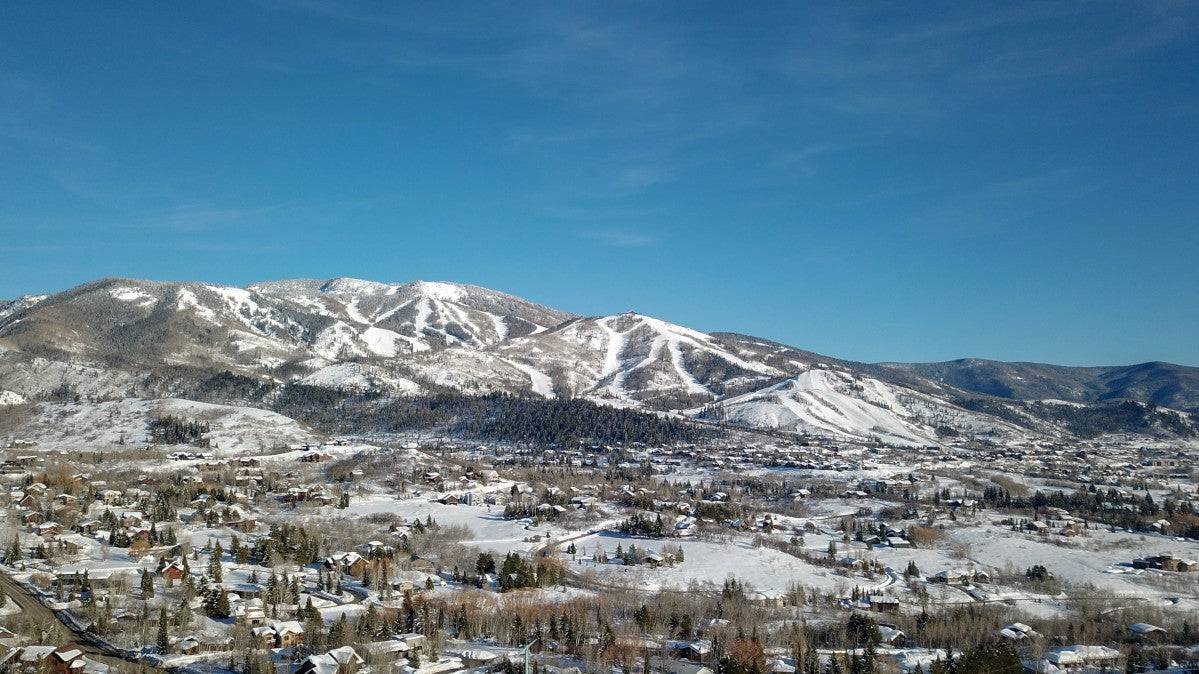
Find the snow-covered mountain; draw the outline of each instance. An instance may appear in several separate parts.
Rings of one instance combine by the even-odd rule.
[[[466,285],[422,282],[392,285],[343,278],[325,282],[300,280],[265,283],[243,288],[197,283],[167,283],[109,278],[35,301],[22,300],[10,305],[0,319],[0,347],[32,354],[58,355],[91,361],[126,359],[146,365],[173,365],[211,369],[219,367],[247,373],[268,371],[289,362],[317,368],[357,358],[391,359],[398,356],[434,352],[454,345],[479,349],[515,336],[528,335],[557,325],[572,316],[491,290]]]
[[[491,351],[504,360],[530,373],[531,380],[540,383],[541,392],[578,395],[625,404],[649,403],[658,408],[687,407],[714,399],[729,392],[757,387],[775,378],[786,376],[791,370],[766,363],[754,353],[744,353],[714,336],[633,312],[618,315],[571,320],[551,330],[508,341]]]
[[[1024,439],[1031,435],[1028,431],[1006,421],[959,408],[942,399],[847,371],[824,368],[815,368],[757,391],[728,398],[716,405],[693,411],[694,416],[712,418],[740,426],[786,430],[819,436],[852,437],[864,440],[875,439],[894,444],[928,445],[942,441],[946,431],[1003,440]]]
[[[81,446],[108,447],[122,445],[135,447],[153,444],[147,425],[154,419],[171,415],[201,421],[209,426],[204,436],[210,443],[209,449],[226,455],[263,451],[277,445],[297,445],[318,443],[325,439],[323,435],[283,415],[258,408],[212,404],[180,399],[122,399],[97,402],[64,402],[40,403],[19,430],[20,439],[35,441],[39,447],[47,449],[76,449]]]
[[[1199,410],[1199,368],[1160,362],[1149,362],[1126,366],[1076,367],[1031,363],[1010,363],[978,359],[963,359],[953,361],[934,363],[887,363],[882,365],[896,372],[909,372],[925,379],[946,383],[956,388],[999,397],[1029,400],[1054,399],[1076,402],[1095,402],[1113,399],[1128,399],[1185,410]]]
[[[21,311],[30,307],[45,299],[48,295],[31,295],[29,296],[24,296],[15,300],[0,300],[0,321],[3,321],[16,312]]]
[[[339,278],[264,282],[241,288],[202,283],[104,279],[59,293],[0,304],[0,389],[29,400],[165,398],[220,392],[219,401],[237,403],[290,384],[416,396],[446,390],[468,393],[504,392],[554,397],[584,397],[603,404],[684,413],[737,425],[908,444],[930,443],[960,435],[998,439],[1057,435],[1065,423],[1062,412],[986,396],[941,377],[924,377],[920,368],[852,363],[737,333],[705,333],[637,313],[582,317],[478,286],[424,281],[396,284]]]
[[[419,281],[396,285],[339,277],[328,282],[297,280],[263,283],[250,286],[249,291],[278,300],[301,311],[308,311],[331,319],[333,323],[318,333],[311,346],[319,355],[330,360],[344,360],[346,355],[390,357],[432,351],[451,346],[485,347],[507,339],[543,331],[568,319],[571,315],[485,288],[452,283]]]
[[[285,361],[318,325],[309,324],[307,316],[291,312],[276,303],[262,302],[250,291],[196,283],[164,283],[110,279],[87,284],[24,306],[0,319],[0,347],[57,360],[95,362],[130,361],[153,365],[250,366],[274,365]]]

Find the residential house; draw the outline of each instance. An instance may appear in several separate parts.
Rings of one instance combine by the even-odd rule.
[[[329,557],[324,560],[324,566],[329,570],[337,570],[355,577],[362,578],[369,571],[370,564],[367,559],[363,557],[356,552],[351,551],[337,553]]]
[[[272,626],[276,634],[276,646],[285,648],[303,643],[305,637],[305,633],[301,624],[297,621],[276,622]]]
[[[1070,671],[1086,669],[1101,669],[1114,670],[1120,668],[1121,653],[1117,650],[1106,646],[1085,645],[1073,645],[1054,649],[1047,654],[1043,661],[1058,671]],[[1046,667],[1037,671],[1046,671],[1050,667]]]
[[[364,660],[349,646],[345,646],[328,651],[323,654],[308,656],[297,668],[295,674],[353,674],[364,664]]]
[[[877,628],[880,643],[892,646],[902,646],[906,641],[906,636],[896,625],[884,623],[878,623]]]
[[[46,674],[69,674],[82,672],[87,664],[82,651],[72,645],[54,650],[44,661],[45,670]]]
[[[493,652],[482,649],[470,649],[460,653],[459,656],[465,666],[469,668],[484,667],[495,664],[500,660],[500,656]]]

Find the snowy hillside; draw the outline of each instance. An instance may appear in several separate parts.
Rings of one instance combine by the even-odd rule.
[[[919,368],[864,364],[835,359],[756,337],[728,332],[710,334],[633,312],[586,318],[477,286],[420,280],[398,285],[340,277],[328,281],[299,279],[265,282],[241,288],[211,284],[104,279],[49,296],[28,297],[0,305],[0,389],[32,401],[188,397],[260,405],[288,384],[409,396],[452,391],[468,394],[505,393],[553,398],[582,397],[605,405],[694,413],[711,404],[732,424],[919,445],[958,436],[1060,438],[1064,433],[1129,432],[1192,437],[1193,422],[1176,423],[1161,414],[1144,423],[1119,410],[1102,412],[1095,418],[978,393],[978,382],[958,384],[949,376],[925,377]],[[1154,399],[1163,397],[1158,367],[1119,373],[1119,391]],[[1186,399],[1183,378],[1170,399]],[[1039,368],[1045,378],[1056,370]]]
[[[315,337],[313,347],[317,354],[334,361],[346,354],[391,357],[430,351],[457,345],[479,348],[514,337],[535,333],[557,325],[572,316],[509,295],[478,287],[452,283],[417,281],[400,285],[386,284],[347,278],[339,278],[324,283],[313,281],[288,281],[264,283],[251,286],[251,290],[335,320]]]
[[[333,364],[322,368],[298,380],[298,384],[334,389],[343,389],[361,391],[377,390],[409,395],[422,393],[422,387],[414,381],[398,375],[381,366],[354,362]]]
[[[156,364],[259,369],[276,366],[297,355],[323,323],[244,289],[195,283],[165,283],[111,279],[92,283],[58,294],[10,314],[0,322],[0,344],[15,350],[49,356],[59,354],[85,361],[124,359]]]
[[[285,364],[302,364],[311,370],[357,358],[387,360],[441,350],[448,347],[482,348],[513,337],[542,332],[572,316],[487,289],[458,284],[419,282],[395,285],[341,278],[330,281],[279,281],[241,288],[198,283],[165,283],[120,279],[100,280],[47,298],[29,298],[6,305],[0,318],[0,350],[41,356],[62,355],[74,362],[91,364],[116,358],[148,365],[230,369],[243,374],[269,376],[269,371]]]
[[[20,353],[0,354],[0,386],[32,400],[57,397],[58,391],[67,391],[85,398],[102,398],[134,395],[139,396],[148,396],[152,388],[143,376],[125,369],[108,367],[76,360],[60,360],[41,357],[30,357]]]
[[[723,400],[715,409],[720,419],[734,425],[795,431],[813,435],[870,439],[876,438],[892,444],[926,445],[939,443],[937,427],[978,435],[1011,439],[1026,435],[1011,424],[954,407],[944,401],[914,391],[843,371],[824,369],[814,369],[761,390]],[[715,413],[710,409],[693,411],[695,415]]]
[[[0,322],[2,322],[10,316],[18,312],[33,306],[47,297],[46,295],[38,295],[34,296],[25,296],[15,300],[8,301],[0,300]]]
[[[552,330],[507,342],[495,351],[507,360],[531,372],[530,377],[545,386],[551,383],[569,393],[607,401],[661,403],[678,407],[712,399],[730,390],[752,386],[786,374],[784,370],[738,354],[710,335],[634,312],[612,316],[576,319]]]
[[[23,426],[12,433],[14,439],[36,442],[38,447],[50,449],[92,450],[123,446],[134,449],[150,444],[148,425],[154,418],[171,415],[209,423],[210,431],[204,436],[211,441],[208,451],[226,454],[238,454],[268,450],[276,446],[321,442],[323,438],[290,418],[265,410],[248,407],[217,405],[174,399],[150,400],[127,399],[95,403],[44,403],[37,405],[31,417]]]

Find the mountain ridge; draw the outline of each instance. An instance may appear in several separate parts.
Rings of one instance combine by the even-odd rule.
[[[1149,361],[1128,365],[1090,366],[1069,366],[1032,362],[966,358],[929,363],[876,363],[880,367],[907,371],[972,392],[1000,397],[1026,400],[1055,399],[1077,402],[1096,402],[1108,400],[1126,399],[1186,410],[1199,410],[1199,368],[1160,361]]]
[[[1027,441],[1119,427],[1031,403],[1050,399],[1096,406],[1087,413],[1102,415],[1111,404],[1130,399],[1145,410],[1119,410],[1120,418],[1141,433],[1189,433],[1191,421],[1156,416],[1151,407],[1199,408],[1199,369],[1165,363],[1089,368],[967,359],[937,363],[862,363],[823,355],[767,339],[731,332],[707,333],[635,312],[585,317],[480,286],[436,281],[385,283],[341,276],[331,279],[281,279],[237,287],[189,281],[150,281],[115,277],[100,279],[49,296],[32,296],[0,304],[0,387],[37,401],[70,391],[91,397],[172,396],[224,371],[269,388],[299,385],[405,395],[452,391],[470,394],[500,393],[586,399],[610,406],[638,408],[808,434],[921,445],[963,435],[989,441]]]

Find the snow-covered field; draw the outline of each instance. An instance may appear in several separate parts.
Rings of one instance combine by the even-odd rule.
[[[554,539],[574,534],[574,530],[549,524],[538,526],[527,520],[507,520],[502,517],[503,508],[483,505],[445,505],[424,497],[401,499],[385,496],[371,496],[353,499],[347,510],[323,509],[322,514],[340,517],[356,517],[379,513],[398,515],[408,521],[431,517],[441,526],[465,526],[472,533],[463,543],[501,554],[513,551],[527,552],[545,541],[546,535]],[[511,483],[492,486],[502,491],[507,489]]]
[[[1130,534],[1126,532],[1110,532],[1103,528],[1093,528],[1084,536],[1065,539],[1059,536],[1042,537],[1037,535],[1011,532],[1007,527],[983,524],[951,530],[952,541],[968,545],[968,555],[979,567],[1000,570],[1009,565],[1021,571],[1033,565],[1042,565],[1064,582],[1078,586],[1091,585],[1100,593],[1123,596],[1177,596],[1179,592],[1156,586],[1150,580],[1155,577],[1179,579],[1179,575],[1154,571],[1135,572],[1126,566],[1134,558],[1168,553],[1186,559],[1199,559],[1199,541],[1177,539],[1165,536]]]
[[[87,402],[39,403],[27,423],[12,434],[14,438],[35,442],[39,448],[75,450],[82,449],[94,450],[121,446],[136,448],[150,444],[148,425],[153,418],[170,415],[206,422],[211,427],[205,437],[211,441],[209,451],[225,454],[241,454],[264,451],[279,446],[320,442],[323,437],[294,420],[276,413],[256,408],[220,405],[177,399],[126,399],[93,403]]]
[[[1084,536],[1073,538],[1035,536],[979,521],[948,527],[943,539],[919,548],[895,548],[843,541],[834,521],[839,512],[834,502],[824,519],[813,519],[819,530],[805,534],[803,547],[812,558],[823,558],[831,541],[837,545],[837,558],[851,557],[879,565],[891,571],[869,577],[862,573],[815,565],[772,548],[755,546],[751,535],[732,535],[728,540],[652,539],[625,536],[613,530],[578,538],[576,555],[560,554],[577,574],[594,574],[597,584],[648,589],[719,588],[726,579],[734,578],[769,596],[778,596],[797,585],[845,596],[853,588],[904,595],[909,593],[900,576],[910,563],[916,564],[923,579],[942,571],[985,571],[997,580],[979,585],[974,597],[958,586],[926,585],[934,602],[970,603],[979,599],[1012,600],[1023,610],[1050,615],[1065,610],[1066,602],[1003,585],[1004,575],[1020,575],[1032,565],[1043,565],[1068,588],[1071,596],[1145,599],[1153,606],[1169,606],[1181,611],[1199,609],[1191,592],[1179,588],[1195,580],[1187,574],[1132,570],[1128,565],[1133,558],[1164,553],[1191,559],[1199,558],[1199,543],[1162,536],[1142,536],[1093,528]],[[674,565],[626,567],[617,561],[596,564],[592,558],[599,553],[614,556],[618,546],[627,551],[631,545],[644,552],[681,547],[685,561]],[[791,526],[800,518],[776,518],[776,522]],[[775,534],[785,541],[791,534]]]
[[[725,580],[732,578],[747,583],[757,591],[772,596],[780,596],[796,584],[828,591],[847,591],[855,585],[869,586],[871,581],[853,579],[836,574],[833,570],[812,565],[785,553],[767,547],[754,547],[748,538],[742,537],[726,543],[684,539],[646,539],[624,536],[614,532],[605,533],[575,542],[578,552],[570,570],[580,573],[594,570],[600,583],[647,590],[670,589],[685,590],[695,584],[706,590],[719,589]],[[633,544],[638,550],[659,552],[666,547],[682,547],[685,561],[672,566],[651,567],[644,565],[626,567],[617,562],[597,565],[589,558],[599,550],[613,556],[618,545],[626,550]]]
[[[760,390],[725,400],[722,405],[729,423],[751,427],[789,430],[830,437],[878,438],[896,445],[934,445],[940,442],[934,426],[942,425],[966,429],[979,434],[1019,437],[1023,433],[1008,424],[951,406],[943,401],[870,378],[854,376],[847,372],[823,369],[811,369],[797,376]]]

